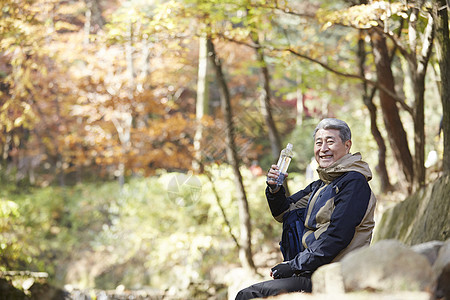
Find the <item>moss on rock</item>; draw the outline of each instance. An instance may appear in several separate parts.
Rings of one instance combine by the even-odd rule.
[[[450,174],[440,178],[435,182],[423,188],[400,203],[384,212],[380,222],[376,226],[374,234],[374,241],[386,239],[395,239],[400,241],[407,245],[412,245],[435,240],[446,241],[450,236]]]

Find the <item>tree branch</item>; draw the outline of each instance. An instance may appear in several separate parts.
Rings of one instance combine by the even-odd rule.
[[[304,54],[298,52],[291,48],[287,49],[274,49],[280,51],[287,51],[294,55],[310,61],[314,63],[318,64],[326,70],[343,77],[355,79],[360,80],[369,84],[385,92],[399,103],[407,112],[411,114],[413,113],[413,109],[407,105],[403,98],[399,97],[397,94],[392,92],[384,86],[375,81],[368,79],[360,75],[355,74],[347,73],[337,70],[322,62],[316,59],[310,57]]]
[[[309,13],[305,12],[301,13],[293,10],[289,7],[285,6],[284,7],[280,7],[278,3],[278,0],[275,0],[275,3],[271,5],[272,4],[267,3],[260,5],[254,6],[252,7],[259,8],[271,9],[275,11],[279,11],[285,14],[291,15],[299,17],[313,18],[317,17],[315,13]]]
[[[285,52],[287,51],[296,56],[302,58],[319,65],[326,70],[331,72],[337,75],[347,78],[356,79],[367,83],[374,87],[385,92],[399,103],[404,110],[411,114],[413,113],[413,109],[407,104],[403,98],[392,92],[388,89],[381,85],[376,81],[371,80],[359,75],[343,72],[333,68],[327,64],[320,61],[305,54],[300,53],[290,47],[286,48],[282,48],[268,47],[260,44],[258,45],[241,40],[237,40],[220,34],[218,36],[228,41],[256,49],[261,48],[259,47],[265,48],[270,51]]]

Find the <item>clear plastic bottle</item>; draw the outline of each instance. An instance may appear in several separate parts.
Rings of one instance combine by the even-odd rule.
[[[276,165],[280,168],[279,169],[280,174],[277,180],[277,185],[282,185],[290,163],[293,156],[293,145],[289,142],[286,147],[286,148],[281,151],[279,159]]]

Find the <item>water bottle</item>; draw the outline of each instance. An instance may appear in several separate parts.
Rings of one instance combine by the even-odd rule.
[[[279,172],[280,172],[279,176],[277,180],[277,184],[278,186],[282,185],[289,166],[291,160],[293,156],[293,145],[289,142],[286,147],[286,148],[281,151],[279,159],[277,163],[277,165],[279,168]]]

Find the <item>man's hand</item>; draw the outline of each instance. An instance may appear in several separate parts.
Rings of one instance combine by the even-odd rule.
[[[278,172],[279,167],[276,165],[272,165],[267,174],[267,184],[270,186],[276,187],[277,181],[277,179],[279,175],[279,170]]]
[[[288,262],[284,262],[277,265],[271,269],[271,273],[270,276],[275,279],[292,277],[294,275],[294,271],[290,266]]]
[[[279,190],[279,187],[277,187],[277,180],[279,176],[280,172],[279,171],[279,167],[276,165],[272,165],[267,174],[267,180],[266,182],[267,184],[270,188],[272,192],[275,192]],[[285,176],[286,179],[288,177],[288,173],[286,173]]]

